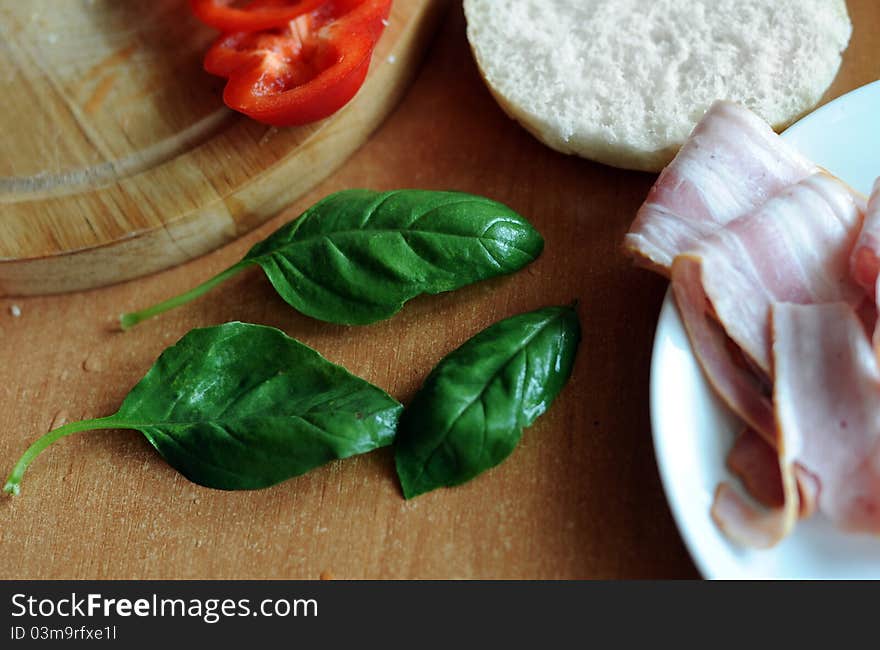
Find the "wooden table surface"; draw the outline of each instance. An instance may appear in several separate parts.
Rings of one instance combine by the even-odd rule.
[[[436,491],[407,503],[400,495],[389,449],[329,465],[265,491],[232,493],[213,491],[190,483],[168,467],[136,431],[89,432],[58,443],[31,466],[19,498],[0,498],[0,578],[667,578],[696,576],[666,505],[653,458],[647,393],[652,336],[666,282],[631,266],[619,244],[653,178],[553,153],[504,116],[480,82],[466,43],[461,6],[453,6],[410,93],[375,136],[333,176],[265,227],[210,255],[158,275],[100,290],[54,297],[0,300],[0,463],[4,474],[32,439],[65,421],[110,414],[159,353],[191,328],[235,320],[274,324],[406,402],[438,359],[494,320],[545,305],[578,301],[584,334],[572,380],[551,410],[527,431],[518,450],[502,465],[461,488]],[[351,187],[452,189],[484,194],[510,205],[531,219],[547,240],[544,255],[524,272],[445,295],[414,300],[391,321],[363,328],[329,326],[296,314],[277,298],[258,270],[244,274],[200,301],[124,334],[114,330],[115,316],[186,289],[237,260],[255,242],[329,192]],[[841,71],[826,100],[880,77],[880,2],[849,0],[855,31]]]

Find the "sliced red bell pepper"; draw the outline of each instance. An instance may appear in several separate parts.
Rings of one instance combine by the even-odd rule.
[[[302,15],[317,9],[326,0],[252,0],[242,3],[235,0],[190,0],[191,9],[198,19],[210,26],[223,32],[256,31],[278,27]]]
[[[221,36],[210,49],[204,62],[207,72],[228,78],[223,97],[228,106],[259,121],[276,126],[299,125],[325,118],[339,110],[355,95],[365,79],[375,44],[381,34],[390,11],[391,0],[328,0],[311,13],[299,17],[282,27],[254,32],[238,32]]]

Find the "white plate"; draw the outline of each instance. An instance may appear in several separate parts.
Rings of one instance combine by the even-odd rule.
[[[723,463],[737,431],[736,420],[712,393],[697,364],[670,292],[666,294],[654,340],[650,394],[654,447],[662,481],[676,523],[695,564],[706,579],[752,579],[863,578],[880,579],[880,537],[841,533],[820,515],[797,525],[793,534],[771,550],[759,551],[745,550],[730,543],[716,528],[709,514],[715,488],[720,481],[731,478]],[[867,195],[880,170],[880,82],[875,82],[841,97],[811,114],[787,130],[783,136],[814,161]]]

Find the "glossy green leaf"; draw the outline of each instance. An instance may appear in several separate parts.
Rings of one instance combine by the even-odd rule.
[[[523,430],[547,410],[570,376],[580,338],[580,328],[576,311],[571,307],[551,307],[509,318],[493,325],[471,339],[440,362],[401,417],[396,446],[396,466],[405,497],[411,498],[439,487],[461,484],[503,461],[519,442]]]
[[[475,282],[518,270],[536,259],[544,246],[540,234],[523,218],[501,203],[463,193],[402,190],[381,193],[368,190],[347,190],[329,196],[255,246],[241,262],[189,292],[148,309],[121,317],[124,328],[196,298],[244,268],[259,264],[281,297],[300,312],[320,320],[341,324],[366,324],[391,317],[409,300],[421,294],[434,294],[450,291]]]
[[[115,416],[68,424],[45,435],[29,448],[9,477],[5,490],[17,494],[24,470],[41,451],[60,438],[79,431],[98,429],[138,429],[168,462],[190,480],[208,487],[231,490],[263,488],[291,478],[329,461],[367,452],[392,442],[402,406],[387,393],[323,358],[319,353],[273,328],[235,322],[211,328],[193,330],[162,354],[144,378],[132,389]]]

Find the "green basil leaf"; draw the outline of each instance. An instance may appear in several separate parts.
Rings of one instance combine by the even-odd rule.
[[[380,193],[368,190],[346,190],[329,196],[255,246],[241,262],[189,292],[148,309],[121,317],[123,329],[198,297],[244,268],[259,264],[280,296],[298,311],[317,319],[339,324],[367,324],[394,316],[407,301],[419,295],[447,292],[478,281],[517,271],[537,258],[543,247],[543,237],[523,218],[501,203],[463,193],[403,190]]]
[[[367,452],[391,444],[402,406],[385,392],[332,363],[307,346],[270,327],[234,322],[215,327],[193,330],[166,351],[128,395],[117,413],[109,417],[68,424],[45,435],[30,447],[14,469],[4,489],[17,494],[22,475],[31,461],[44,449],[60,438],[79,431],[99,429],[134,429],[140,431],[168,462],[191,481],[208,487],[231,490],[263,488],[304,473],[329,461]]]
[[[551,307],[509,318],[493,325],[471,339],[440,362],[401,417],[396,445],[396,465],[404,496],[411,498],[439,487],[458,485],[499,464],[512,452],[522,436],[522,430],[544,413],[561,390],[571,373],[580,336],[580,327],[576,311],[571,307]]]

